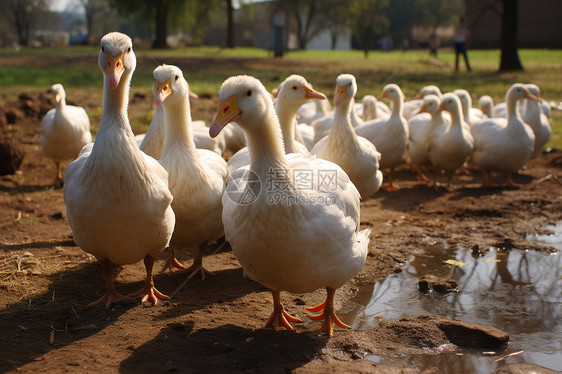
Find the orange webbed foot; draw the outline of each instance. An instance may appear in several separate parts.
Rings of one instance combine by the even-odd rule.
[[[132,301],[132,298],[121,294],[116,291],[112,290],[114,291],[109,291],[104,294],[100,299],[87,305],[87,307],[91,307],[100,305],[105,303],[106,310],[107,309],[109,309],[112,303],[113,303],[125,300],[128,301]]]
[[[134,298],[142,296],[141,303],[145,303],[146,301],[150,301],[153,305],[157,304],[159,299],[162,300],[168,300],[169,298],[167,295],[163,294],[156,289],[153,285],[147,284],[140,290],[134,293],[133,293],[126,296],[130,298]]]
[[[279,331],[280,328],[283,327],[289,330],[294,331],[294,329],[290,323],[298,323],[303,321],[298,318],[292,316],[283,309],[279,310],[275,309],[274,310],[269,318],[265,323],[264,328],[271,325],[275,331]]]
[[[331,337],[333,334],[333,326],[336,325],[342,328],[350,329],[351,327],[340,320],[334,312],[327,312],[324,310],[320,315],[309,316],[310,319],[318,321],[323,320],[322,325],[315,331],[327,331]]]

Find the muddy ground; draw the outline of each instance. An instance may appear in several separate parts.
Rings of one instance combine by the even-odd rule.
[[[241,268],[228,246],[204,259],[205,266],[217,275],[205,278],[195,277],[184,285],[185,275],[159,274],[167,254],[162,253],[155,266],[155,283],[159,290],[174,297],[155,306],[117,305],[108,310],[85,306],[102,295],[104,288],[98,263],[74,244],[67,220],[61,189],[52,188],[55,171],[54,163],[42,156],[39,144],[40,118],[51,104],[45,93],[30,92],[15,103],[0,103],[1,131],[23,147],[26,156],[17,174],[0,177],[0,372],[125,372],[269,372],[322,373],[331,372],[420,373],[420,368],[380,365],[365,358],[370,354],[393,356],[408,353],[424,353],[450,342],[447,336],[427,319],[404,321],[382,321],[380,327],[367,331],[337,329],[332,337],[313,331],[320,323],[308,320],[305,308],[321,302],[326,295],[323,290],[301,295],[282,293],[282,299],[288,312],[305,322],[293,324],[297,332],[261,328],[272,309],[271,295],[263,286],[243,277]],[[524,240],[527,233],[544,233],[544,226],[562,220],[562,152],[552,151],[534,160],[514,178],[521,188],[480,188],[481,178],[478,173],[455,176],[455,190],[435,189],[417,181],[414,174],[403,167],[396,175],[398,191],[393,193],[382,191],[362,203],[361,224],[372,229],[369,255],[363,269],[336,293],[336,309],[344,309],[360,286],[373,283],[396,271],[431,241],[440,240],[482,250],[494,245],[507,250],[511,247],[552,252],[550,246]],[[141,288],[145,273],[143,263],[116,268],[116,287],[125,294]],[[150,113],[151,100],[140,95],[132,99],[130,112]],[[96,106],[97,101],[78,94],[74,105]],[[179,259],[189,265],[190,256],[179,252]],[[213,109],[213,97],[204,106]],[[440,373],[435,367],[424,373]],[[495,176],[497,182],[502,183],[504,176]]]

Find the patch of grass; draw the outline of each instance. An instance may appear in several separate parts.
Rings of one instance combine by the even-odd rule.
[[[165,50],[153,50],[142,46],[134,48],[139,62],[132,81],[132,92],[139,92],[151,97],[153,80],[152,72],[157,65],[164,63],[176,65],[182,69],[193,91],[200,95],[209,95],[216,98],[221,83],[229,76],[241,74],[253,75],[260,79],[269,90],[274,89],[289,74],[301,74],[319,90],[332,99],[335,79],[340,73],[350,73],[356,76],[358,84],[357,100],[367,94],[379,95],[384,85],[391,82],[399,84],[408,98],[413,97],[423,85],[436,84],[444,93],[461,87],[472,93],[474,106],[481,95],[488,94],[497,102],[504,101],[505,93],[511,84],[517,82],[533,82],[540,86],[543,98],[559,102],[562,100],[562,50],[520,50],[519,55],[525,70],[520,72],[498,73],[500,50],[469,50],[469,57],[473,70],[470,74],[465,71],[463,61],[460,61],[460,72],[454,73],[454,53],[449,47],[439,50],[438,59],[431,59],[427,50],[393,51],[389,52],[373,51],[365,58],[362,51],[288,51],[283,58],[273,58],[271,51],[252,48],[193,47]],[[0,87],[6,88],[4,100],[13,100],[19,93],[34,90],[45,90],[57,81],[73,89],[79,88],[92,93],[91,97],[101,97],[102,78],[97,64],[98,46],[58,49],[23,49],[18,53],[11,49],[0,49]],[[553,133],[549,146],[562,149],[562,112],[554,110],[551,122]],[[88,108],[94,125],[101,114],[101,108]],[[138,113],[139,118],[148,118],[146,114]]]

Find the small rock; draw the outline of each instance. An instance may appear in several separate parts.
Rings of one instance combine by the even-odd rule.
[[[419,280],[418,287],[421,292],[428,292],[432,290],[436,292],[443,293],[453,292],[457,291],[458,284],[454,279],[446,278],[440,278],[436,276],[428,274],[424,276]]]
[[[522,363],[517,363],[515,364],[509,364],[501,367],[493,373],[496,374],[553,374],[557,374],[560,372],[532,364]]]
[[[461,347],[501,347],[506,345],[509,341],[509,334],[501,330],[491,327],[475,324],[470,324],[451,320],[443,319],[437,322],[437,326],[443,331],[451,343]]]

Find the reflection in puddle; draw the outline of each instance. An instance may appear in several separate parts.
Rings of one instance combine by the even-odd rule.
[[[342,315],[347,321],[354,320],[353,329],[370,329],[377,326],[381,319],[396,320],[400,318],[429,314],[439,315],[450,319],[490,326],[506,331],[510,334],[510,345],[492,356],[483,354],[483,350],[463,349],[436,355],[406,355],[399,358],[376,356],[371,357],[380,364],[400,362],[421,369],[436,366],[444,373],[490,373],[505,364],[524,362],[562,371],[562,260],[560,253],[546,254],[533,251],[509,250],[505,251],[492,248],[482,257],[473,258],[470,251],[441,243],[432,246],[406,266],[401,273],[391,275],[385,280],[359,292],[353,300],[359,306],[354,310]],[[455,278],[459,287],[459,292],[446,295],[432,293],[426,294],[418,292],[418,278],[426,274]],[[496,363],[498,357],[520,351],[525,352]],[[462,266],[452,266],[442,261],[452,259],[467,264]],[[541,235],[528,240],[545,240]],[[549,244],[555,245],[549,236]]]

